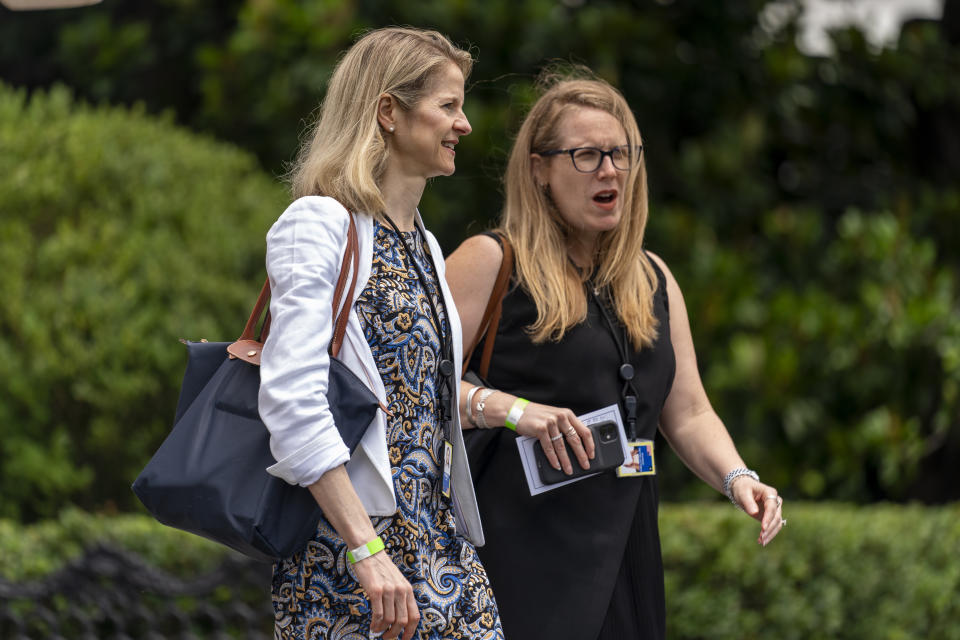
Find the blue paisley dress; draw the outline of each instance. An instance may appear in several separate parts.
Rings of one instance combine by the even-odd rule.
[[[436,276],[419,231],[402,232],[427,281],[426,292],[395,231],[375,221],[373,259],[370,277],[355,305],[384,384],[388,404],[393,416],[387,420],[387,443],[398,510],[393,516],[371,518],[374,526],[385,542],[387,552],[413,586],[421,617],[416,637],[422,640],[458,639],[471,640],[503,640],[497,608],[489,582],[472,543],[457,535],[450,501],[441,492],[444,435],[439,416],[438,398],[441,339],[427,296],[433,297],[443,333],[450,330]],[[323,517],[312,540],[298,553],[275,565],[272,591],[276,640],[369,640],[371,608],[346,559],[346,544]]]

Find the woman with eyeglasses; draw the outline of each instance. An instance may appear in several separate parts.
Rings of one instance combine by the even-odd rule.
[[[642,140],[635,119],[621,94],[606,82],[591,77],[545,79],[544,90],[522,124],[510,156],[505,179],[506,201],[498,230],[468,238],[447,260],[447,277],[463,322],[464,345],[494,339],[489,365],[480,384],[461,382],[460,408],[468,443],[487,544],[479,552],[497,596],[505,637],[594,639],[661,638],[665,636],[664,582],[657,522],[658,492],[653,442],[658,427],[687,467],[761,523],[758,543],[768,545],[785,523],[777,490],[764,484],[743,463],[725,427],[711,407],[698,374],[691,333],[681,291],[663,260],[642,248],[648,211]],[[631,447],[643,452],[641,464],[606,471],[532,496],[517,451],[516,434],[537,437],[550,465],[570,475],[576,465],[586,469],[601,447],[577,416],[612,405],[618,409]],[[503,260],[502,237],[513,247],[515,257],[497,328],[484,337],[483,317]],[[480,348],[468,364],[471,371],[482,369]]]

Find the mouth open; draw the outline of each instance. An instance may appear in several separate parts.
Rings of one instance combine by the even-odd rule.
[[[608,205],[613,203],[617,197],[617,191],[613,190],[605,190],[597,193],[593,196],[593,200],[599,204],[604,204]]]

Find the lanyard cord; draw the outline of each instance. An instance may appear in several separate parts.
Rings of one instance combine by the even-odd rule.
[[[627,424],[626,428],[628,439],[633,440],[637,439],[636,420],[637,398],[637,392],[633,382],[634,368],[629,362],[629,357],[626,346],[627,341],[626,330],[621,323],[614,321],[604,302],[599,296],[598,292],[592,285],[592,281],[587,281],[587,295],[593,298],[600,310],[601,314],[609,328],[614,341],[621,357],[622,363],[619,368],[618,372],[620,379],[624,381],[621,393],[626,411]]]
[[[443,427],[445,440],[449,441],[452,434],[450,422],[452,417],[450,403],[453,396],[452,389],[452,381],[454,370],[452,360],[452,346],[449,339],[449,332],[444,332],[439,313],[428,286],[426,277],[416,260],[402,233],[392,219],[384,213],[384,217],[392,228],[398,238],[409,263],[413,265],[428,302],[433,317],[441,344],[441,355],[437,370],[441,378],[440,391],[440,416]],[[431,254],[425,251],[439,280],[438,270]],[[439,281],[437,287],[439,292]]]

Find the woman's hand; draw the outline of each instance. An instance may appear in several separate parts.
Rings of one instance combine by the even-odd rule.
[[[411,640],[421,618],[413,593],[413,587],[393,562],[386,551],[380,551],[350,566],[354,575],[366,594],[371,606],[371,631],[384,633],[383,637],[389,640],[396,639],[403,629],[403,640]],[[347,544],[347,548],[355,548],[374,539],[377,535],[372,523],[355,491],[344,466],[340,465],[324,473],[309,489],[334,528]]]
[[[556,469],[562,469],[568,476],[574,471],[563,441],[568,443],[582,468],[587,470],[595,454],[595,446],[591,431],[569,410],[531,402],[526,407],[516,427],[517,434],[538,438],[550,464]]]
[[[756,481],[747,476],[740,476],[734,480],[731,492],[738,505],[749,515],[761,523],[761,531],[757,542],[765,547],[787,523],[782,514],[782,499],[775,488]]]
[[[383,638],[388,640],[397,638],[402,630],[402,640],[411,640],[419,623],[420,615],[411,584],[402,574],[386,552],[382,551],[352,565],[353,572],[366,593],[371,606],[372,616],[370,630],[375,633],[383,632]]]

